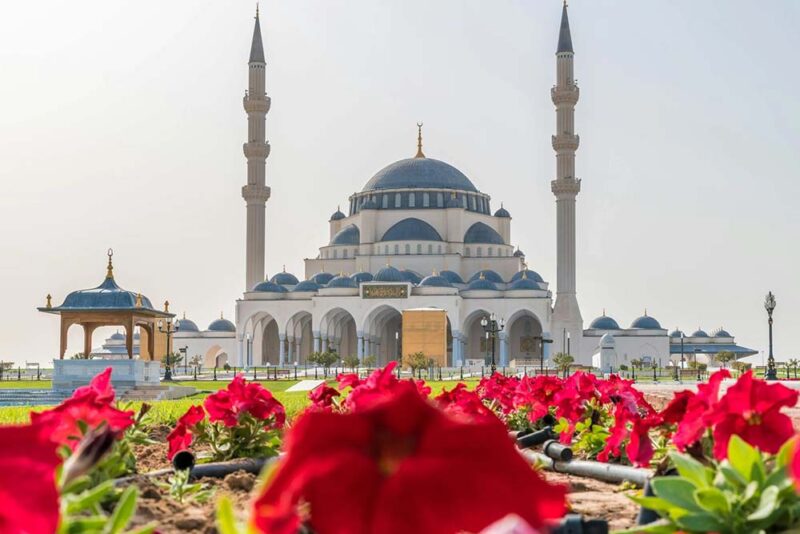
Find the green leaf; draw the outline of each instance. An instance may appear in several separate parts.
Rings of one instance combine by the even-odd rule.
[[[757,521],[765,519],[770,516],[777,506],[778,504],[778,495],[779,491],[776,486],[770,486],[762,491],[760,500],[757,509],[750,514],[747,518],[748,521]]]
[[[106,523],[107,518],[103,516],[91,516],[93,517],[64,518],[59,528],[59,533],[74,534],[83,534],[89,532],[97,532],[101,531]]]
[[[147,525],[143,527],[134,531],[130,531],[128,534],[151,534],[155,532],[156,530],[156,525]]]
[[[671,453],[670,458],[674,464],[681,476],[693,482],[697,487],[702,488],[707,487],[712,476],[712,471],[693,458],[687,455],[676,453]]]
[[[239,534],[239,531],[236,525],[233,508],[231,502],[227,496],[222,496],[217,505],[216,524],[219,534]]]
[[[678,507],[691,511],[700,512],[704,511],[694,500],[694,493],[697,488],[694,484],[685,478],[671,476],[669,477],[657,477],[651,480],[651,487],[656,495]]]
[[[759,489],[759,485],[756,481],[752,481],[746,486],[741,498],[741,503],[744,504],[753,498],[757,493]]]
[[[718,489],[713,487],[709,487],[696,490],[694,496],[695,501],[703,508],[714,513],[727,515],[730,511],[730,504],[724,494]]]
[[[630,529],[622,531],[615,531],[614,534],[638,534],[642,533],[653,534],[672,534],[676,530],[673,524],[668,519],[661,519],[646,525],[636,526]]]
[[[759,452],[748,444],[737,435],[732,435],[728,445],[728,460],[732,467],[748,481],[752,480],[754,474],[753,470],[754,466],[761,463],[761,456]]]
[[[678,518],[676,522],[681,528],[696,532],[718,532],[723,531],[726,527],[725,523],[716,518],[715,516],[708,513],[691,513]]]
[[[108,494],[114,489],[114,482],[109,480],[100,484],[94,488],[84,492],[74,497],[66,499],[67,501],[66,513],[70,515],[75,515],[82,511],[87,510],[103,501]]]
[[[665,500],[658,497],[632,496],[634,495],[628,497],[642,507],[658,512],[668,512],[674,505]]]
[[[728,483],[735,488],[741,488],[745,486],[750,482],[736,470],[729,465],[723,463],[718,469]]]
[[[794,454],[797,443],[797,438],[787,440],[787,442],[783,444],[776,456],[776,467],[780,468],[788,466]]]
[[[122,494],[108,522],[103,530],[103,534],[118,534],[123,532],[135,511],[138,492],[135,486],[129,486]]]

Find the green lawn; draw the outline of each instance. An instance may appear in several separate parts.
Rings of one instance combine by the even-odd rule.
[[[43,380],[39,381],[35,380],[23,380],[21,381],[4,379],[0,381],[0,389],[34,389],[38,388],[49,389],[51,388],[51,380]]]

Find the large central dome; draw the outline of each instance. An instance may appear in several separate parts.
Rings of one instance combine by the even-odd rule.
[[[419,188],[432,189],[447,189],[474,192],[478,191],[470,180],[460,171],[454,167],[442,161],[425,157],[416,157],[400,160],[391,164],[381,170],[371,178],[365,186],[362,192],[391,189]]]

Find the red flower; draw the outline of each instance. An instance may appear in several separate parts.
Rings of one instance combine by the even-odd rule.
[[[55,470],[62,461],[56,452],[56,445],[48,435],[50,428],[39,424],[21,426],[0,426],[0,531],[4,534],[50,534],[57,531],[59,520],[59,495],[55,479]]]
[[[191,406],[184,415],[179,418],[175,428],[167,435],[167,441],[169,445],[168,454],[168,459],[172,459],[179,451],[188,449],[192,442],[193,436],[191,429],[200,422],[205,419],[205,412],[201,406]]]
[[[675,393],[672,399],[664,409],[659,413],[664,423],[677,424],[683,420],[687,409],[689,400],[696,394],[689,390],[684,390]]]
[[[673,438],[673,443],[682,451],[693,444],[700,440],[704,432],[711,424],[709,417],[716,408],[721,382],[726,378],[730,377],[730,373],[724,369],[716,372],[709,377],[708,383],[698,385],[698,393],[690,395],[686,403],[683,419],[679,422],[677,430]],[[676,412],[680,405],[676,405]]]
[[[519,382],[514,393],[513,401],[515,408],[525,407],[529,408],[528,416],[531,422],[535,422],[548,413],[551,405],[553,405],[555,396],[563,388],[563,380],[555,376],[540,375],[533,377],[524,376]]]
[[[336,389],[323,384],[309,392],[309,398],[312,402],[311,409],[318,410],[330,410],[333,405],[335,397],[339,397],[341,393]]]
[[[477,532],[510,513],[517,513],[535,528],[564,513],[565,488],[548,485],[521,457],[498,420],[483,419],[469,423],[453,419],[431,405],[410,384],[406,383],[383,395],[383,400],[366,409],[347,414],[311,412],[300,417],[286,438],[286,455],[276,469],[274,476],[254,503],[252,526],[259,531],[274,534],[294,534],[299,524],[305,521],[313,531],[328,534],[397,534],[410,532],[452,534],[464,531]]]
[[[496,415],[486,406],[475,392],[469,391],[464,383],[458,383],[450,392],[443,389],[442,393],[434,399],[443,410],[454,417],[463,419],[467,421],[487,417],[492,419],[496,419]]]
[[[364,382],[359,378],[358,374],[352,373],[348,374],[344,374],[340,373],[337,377],[337,381],[339,382],[339,389],[342,390],[348,387],[354,388],[362,384]]]
[[[349,382],[350,378],[340,376],[340,385],[353,383],[353,388],[343,402],[344,408],[349,411],[363,410],[383,400],[384,396],[402,384],[412,382],[422,396],[427,397],[431,391],[430,387],[426,386],[424,380],[399,380],[393,372],[397,365],[397,361],[391,361],[384,368],[375,370],[363,381],[355,381]]]
[[[770,384],[754,377],[751,370],[740,377],[735,384],[730,387],[719,402],[714,412],[707,417],[715,425],[713,433],[714,439],[714,456],[719,460],[727,458],[727,447],[731,436],[735,434],[751,445],[767,453],[777,453],[782,445],[794,434],[791,418],[781,412],[782,407],[793,407],[798,402],[798,392],[790,389],[780,383]]]
[[[31,413],[31,421],[48,425],[51,429],[51,438],[59,444],[69,446],[73,451],[83,436],[79,423],[83,423],[89,428],[95,428],[104,423],[119,435],[134,423],[134,411],[125,411],[119,410],[113,406],[114,398],[114,392],[110,382],[111,367],[94,377],[88,385],[76,389],[72,396],[55,408],[39,413]]]
[[[514,410],[515,406],[514,400],[515,394],[519,381],[517,377],[507,377],[499,373],[495,373],[491,376],[482,378],[477,387],[476,390],[480,398],[496,402],[504,414],[508,414]]]
[[[796,437],[794,439],[794,451],[790,463],[788,467],[790,475],[794,482],[795,490],[800,493],[800,438]]]
[[[282,428],[285,422],[285,411],[283,405],[266,389],[258,383],[247,383],[242,375],[237,375],[229,384],[227,388],[208,396],[203,403],[211,422],[221,421],[226,426],[231,427],[236,426],[241,414],[247,413],[260,420],[270,421],[267,426],[271,428]]]

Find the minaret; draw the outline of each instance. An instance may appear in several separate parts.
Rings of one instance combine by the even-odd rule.
[[[556,109],[556,135],[552,136],[552,146],[556,153],[557,165],[556,179],[551,182],[551,189],[556,198],[557,210],[557,289],[553,317],[553,330],[551,334],[554,340],[556,350],[567,352],[565,340],[569,334],[571,340],[569,352],[575,357],[580,356],[580,340],[582,336],[582,320],[576,296],[575,221],[576,197],[580,190],[580,180],[575,177],[575,153],[579,144],[579,139],[574,130],[574,109],[579,97],[579,90],[574,80],[573,61],[574,55],[565,0],[563,8],[556,56],[557,60],[557,83],[551,90],[551,97]]]
[[[270,107],[270,99],[265,92],[265,60],[262,42],[258,9],[257,7],[249,61],[249,84],[243,100],[243,105],[248,117],[248,133],[247,142],[242,146],[247,162],[247,183],[242,189],[242,196],[246,202],[247,216],[246,243],[246,291],[250,290],[258,283],[264,280],[265,244],[265,205],[270,196],[270,188],[265,185],[265,163],[270,151],[270,147],[265,138],[265,117]]]

